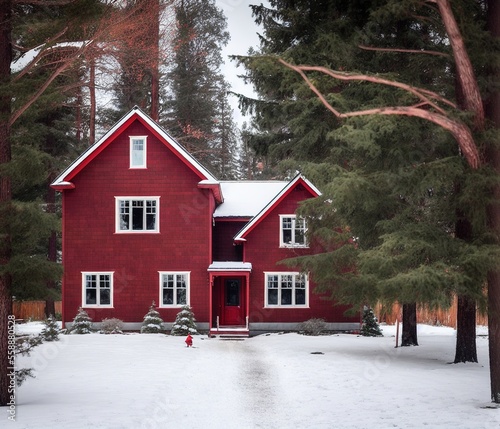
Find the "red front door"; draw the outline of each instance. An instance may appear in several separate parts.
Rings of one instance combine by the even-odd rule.
[[[241,325],[245,324],[245,312],[243,288],[241,279],[237,278],[223,278],[222,309],[222,325]]]

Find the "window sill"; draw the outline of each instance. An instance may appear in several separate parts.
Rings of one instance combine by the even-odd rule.
[[[290,244],[280,244],[280,248],[302,248],[306,249],[310,247],[308,245]]]
[[[263,307],[265,309],[308,309],[310,308],[309,305],[268,305]]]
[[[153,230],[135,230],[131,231],[115,231],[115,234],[132,234],[130,235],[139,234],[159,234],[160,232],[161,231]]]
[[[86,308],[99,309],[114,309],[114,306],[110,305],[95,305],[92,304],[88,305],[82,305],[83,310],[84,309]]]

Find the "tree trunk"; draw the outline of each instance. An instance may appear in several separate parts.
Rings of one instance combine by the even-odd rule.
[[[151,64],[151,108],[150,115],[153,120],[158,121],[159,119],[159,90],[160,86],[159,69],[159,60],[160,26],[160,0],[152,0],[153,22],[151,23],[152,49],[153,58]]]
[[[494,403],[500,404],[500,268],[488,273],[488,311],[489,345],[490,376],[491,388],[491,398]],[[489,207],[489,217],[490,225],[496,238],[497,244],[500,244],[500,185],[495,185],[493,192],[493,202]],[[488,19],[487,26],[491,34],[498,39],[500,38],[500,2],[497,0],[488,0]],[[486,104],[486,115],[496,129],[500,129],[500,92],[496,87],[495,90],[490,96]],[[500,177],[500,148],[498,140],[489,141],[486,159],[491,168],[495,171],[498,177]],[[499,68],[497,62],[494,69],[490,71],[493,79],[498,79]]]
[[[95,64],[95,58],[93,54],[90,60],[90,74],[89,85],[90,107],[89,130],[89,146],[91,146],[95,143],[95,139],[96,133],[95,134],[96,122],[96,92],[95,85],[96,87]]]
[[[53,291],[57,288],[57,283],[53,280],[49,280],[47,283],[47,294],[45,302],[45,315],[47,319],[50,315],[55,316],[55,304],[53,295]],[[46,203],[48,213],[55,213],[56,209],[56,191],[49,186],[55,178],[56,174],[53,173],[49,175],[49,179],[47,184]],[[47,259],[52,262],[57,263],[57,235],[56,231],[52,231],[49,238],[48,243]]]
[[[454,363],[477,362],[476,339],[476,301],[468,296],[460,295],[458,297],[457,320],[457,332],[456,351]]]
[[[6,87],[10,80],[10,67],[12,55],[11,48],[11,0],[0,0],[0,88],[2,89],[0,97],[0,165],[8,163],[11,158],[10,134],[9,125],[11,106],[11,99]],[[12,314],[12,304],[10,288],[11,281],[9,274],[2,274],[0,278],[0,406],[6,406],[10,399],[9,386],[9,371],[8,350],[8,316]],[[10,237],[8,223],[8,215],[11,198],[11,185],[10,178],[4,175],[0,177],[0,217],[1,221],[0,238],[0,266],[9,263],[10,253]]]
[[[417,331],[417,307],[415,302],[410,304],[403,304],[402,325],[402,333],[401,346],[418,346]]]

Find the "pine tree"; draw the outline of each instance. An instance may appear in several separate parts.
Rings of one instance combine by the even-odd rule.
[[[69,334],[90,334],[92,331],[92,320],[86,311],[80,307],[77,314],[74,319],[70,329],[68,331]]]
[[[159,313],[156,309],[154,300],[150,307],[148,312],[144,317],[143,323],[141,329],[141,333],[159,333],[163,332],[163,321]]]
[[[363,310],[361,332],[361,336],[383,336],[383,334],[378,323],[378,321],[373,311],[370,307],[365,306]]]
[[[197,330],[195,317],[191,307],[188,305],[184,305],[181,310],[177,315],[172,327],[171,331],[171,335],[177,336],[181,336],[191,334],[191,335],[198,334]]]
[[[59,340],[59,336],[60,330],[58,326],[58,323],[55,318],[51,315],[44,321],[44,327],[41,332],[41,336],[43,339],[43,341],[57,341]]]

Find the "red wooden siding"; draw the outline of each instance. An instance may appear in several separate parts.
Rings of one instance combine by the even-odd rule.
[[[309,308],[264,308],[265,296],[265,283],[264,272],[278,272],[295,271],[286,265],[279,265],[275,262],[291,257],[309,253],[312,249],[302,248],[280,248],[280,214],[294,214],[300,201],[310,198],[311,194],[299,184],[286,198],[270,211],[268,215],[248,234],[245,246],[245,261],[252,263],[252,273],[250,277],[250,323],[271,322],[302,322],[311,318],[322,318],[329,322],[359,322],[359,317],[347,317],[343,314],[347,307],[333,306],[333,302],[325,299],[313,292],[314,284],[310,281],[309,292]]]
[[[141,322],[153,300],[159,305],[159,271],[190,271],[191,305],[195,307],[198,320],[208,320],[209,314],[207,302],[208,288],[207,267],[211,261],[211,240],[212,214],[214,203],[209,190],[197,188],[199,177],[183,163],[139,122],[135,122],[122,133],[74,178],[75,189],[64,191],[63,217],[64,221],[64,304],[63,315],[64,321],[71,321],[82,304],[82,271],[97,272],[114,272],[113,309],[91,308],[87,310],[95,322],[111,316],[127,322]],[[160,233],[115,234],[115,196],[159,196]],[[147,169],[129,169],[129,135],[148,135],[147,144]],[[166,322],[173,321],[179,309],[158,309]]]
[[[234,244],[233,238],[247,222],[241,221],[228,221],[216,220],[213,232],[214,239],[213,246],[213,261],[242,261],[243,256],[242,253],[242,246]]]

